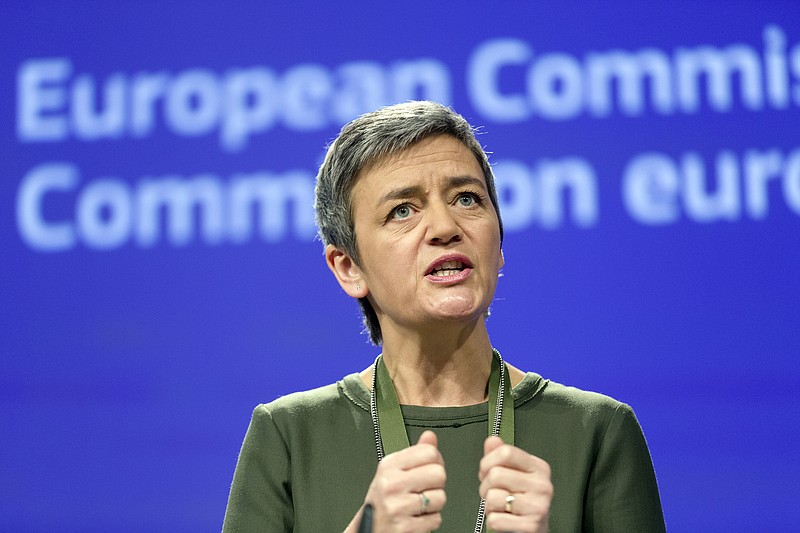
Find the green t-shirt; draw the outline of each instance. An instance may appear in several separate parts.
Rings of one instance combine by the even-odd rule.
[[[355,373],[335,384],[286,396],[255,408],[236,466],[223,528],[224,532],[281,532],[314,533],[343,531],[361,506],[378,464],[369,406],[369,391]],[[655,475],[646,442],[634,414],[628,406],[606,396],[559,385],[530,372],[512,391],[515,408],[515,445],[550,463],[554,490],[549,523],[551,532],[659,532],[665,529]],[[439,407],[401,406],[410,442],[415,443],[424,429],[435,430],[445,463],[447,503],[442,512],[443,523],[439,531],[458,533],[473,532],[480,498],[478,494],[478,468],[488,424],[488,407],[485,403],[463,407]]]

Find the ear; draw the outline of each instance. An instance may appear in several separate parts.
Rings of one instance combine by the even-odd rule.
[[[365,298],[369,291],[361,269],[347,253],[331,244],[326,246],[325,255],[327,265],[336,278],[339,284],[342,288],[350,297],[357,298]]]
[[[504,260],[504,256],[502,248],[501,248],[500,253],[500,257],[499,268],[498,270],[503,268],[505,262]]]

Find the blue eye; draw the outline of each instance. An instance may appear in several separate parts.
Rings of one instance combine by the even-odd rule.
[[[400,205],[393,210],[393,218],[398,219],[402,219],[407,218],[411,216],[412,212],[411,208],[407,205]]]
[[[463,193],[459,195],[458,200],[459,204],[465,207],[470,207],[476,203],[476,199],[474,195],[470,193]]]

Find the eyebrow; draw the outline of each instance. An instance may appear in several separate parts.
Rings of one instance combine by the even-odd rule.
[[[391,190],[381,197],[378,203],[379,205],[388,202],[422,195],[423,189],[421,186],[409,186]],[[446,188],[451,189],[471,185],[479,188],[485,191],[486,187],[483,181],[471,176],[455,176],[448,178]]]

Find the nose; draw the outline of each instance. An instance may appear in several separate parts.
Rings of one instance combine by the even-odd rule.
[[[447,244],[461,241],[461,230],[451,211],[450,206],[443,202],[441,203],[436,202],[434,205],[430,205],[427,210],[427,239],[430,244]]]

